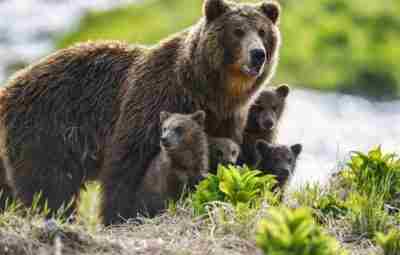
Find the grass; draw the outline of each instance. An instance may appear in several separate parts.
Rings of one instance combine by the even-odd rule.
[[[166,212],[152,219],[142,218],[143,224],[131,223],[106,228],[99,223],[98,212],[100,185],[91,182],[82,194],[77,219],[72,224],[62,217],[63,209],[54,220],[46,221],[45,216],[48,212],[47,207],[41,208],[35,204],[30,208],[25,208],[16,202],[10,203],[4,213],[0,215],[0,254],[89,254],[172,254],[176,255],[197,254],[263,254],[282,255],[314,254],[318,255],[341,254],[349,254],[362,255],[371,254],[394,255],[399,254],[400,236],[400,214],[397,201],[397,190],[391,186],[396,185],[400,177],[394,173],[399,170],[398,155],[383,152],[378,146],[367,153],[356,152],[342,171],[331,179],[331,183],[327,187],[306,186],[295,192],[286,194],[284,202],[276,198],[271,199],[272,179],[252,170],[231,167],[220,167],[217,175],[211,176],[200,184],[195,192],[186,197],[170,203]],[[201,213],[197,210],[201,199]],[[371,188],[379,184],[379,188]]]

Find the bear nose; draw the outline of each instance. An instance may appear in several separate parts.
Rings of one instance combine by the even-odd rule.
[[[265,120],[264,123],[264,128],[267,129],[272,129],[273,127],[273,121],[269,119],[267,120]]]
[[[166,136],[162,136],[160,139],[161,142],[163,146],[168,147],[170,145],[168,140]]]
[[[266,54],[264,50],[262,49],[254,49],[250,51],[251,61],[252,65],[255,67],[261,67],[263,65],[266,58]]]

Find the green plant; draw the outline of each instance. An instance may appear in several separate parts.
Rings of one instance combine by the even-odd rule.
[[[375,238],[376,243],[382,248],[383,252],[384,255],[398,255],[400,252],[400,229],[398,228],[393,228],[386,234],[379,232],[376,233]]]
[[[394,203],[393,206],[399,205],[399,204],[396,198],[400,195],[400,158],[395,154],[384,154],[379,146],[376,148],[371,150],[366,154],[359,152],[353,152],[350,162],[347,164],[348,168],[340,174],[344,185],[349,189],[357,191],[359,193],[368,197],[375,196],[375,192],[380,195],[385,203]]]
[[[269,216],[260,222],[256,238],[257,245],[264,251],[264,254],[273,255],[307,255],[311,254],[322,255],[335,255],[340,252],[338,244],[334,238],[324,233],[320,226],[315,223],[309,209],[304,208],[300,208],[293,210],[281,207],[283,208],[271,208],[269,211]]]
[[[382,197],[376,194],[370,197],[353,192],[350,195],[346,202],[348,207],[350,208],[347,218],[349,221],[353,233],[367,238],[372,238],[377,231],[384,231],[390,224],[390,220],[391,218],[388,214],[384,209],[384,202]]]
[[[348,209],[345,204],[345,202],[339,196],[336,191],[328,189],[325,190],[321,188],[321,186],[317,184],[313,185],[306,185],[300,190],[293,192],[292,196],[299,205],[312,208],[315,215],[321,220],[325,216],[336,218],[343,216],[347,213]]]
[[[196,191],[192,196],[193,206],[197,214],[205,213],[205,206],[209,203],[215,201],[220,201],[232,203],[235,206],[239,204],[243,204],[254,205],[258,199],[268,197],[265,193],[271,190],[276,183],[275,177],[270,175],[262,175],[262,172],[257,170],[251,170],[246,167],[240,168],[242,167],[229,166],[227,167],[220,165],[217,172],[217,175],[210,174],[207,179],[201,182],[198,186]]]

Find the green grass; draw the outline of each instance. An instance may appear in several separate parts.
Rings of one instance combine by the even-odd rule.
[[[0,214],[0,251],[8,250],[10,254],[44,254],[55,251],[65,254],[131,254],[134,250],[138,254],[259,254],[262,249],[266,254],[280,255],[286,254],[354,254],[358,255],[373,254],[393,255],[398,254],[400,225],[400,217],[397,187],[400,176],[396,174],[399,170],[398,155],[384,152],[380,147],[371,149],[368,153],[355,152],[343,170],[331,179],[331,183],[327,187],[306,186],[293,193],[288,191],[283,202],[272,195],[273,178],[261,175],[258,171],[245,168],[227,167],[220,167],[217,175],[212,175],[200,184],[195,192],[176,201],[171,201],[166,212],[152,219],[142,218],[143,224],[125,224],[118,226],[104,228],[100,223],[98,216],[100,186],[96,183],[89,183],[80,198],[78,216],[74,222],[70,223],[63,217],[64,209],[59,210],[53,224],[45,223],[45,217],[49,212],[46,206],[41,207],[36,203],[29,209],[14,201],[10,203],[4,213]],[[34,200],[39,201],[40,195]]]
[[[400,64],[400,19],[398,14],[400,10],[400,1],[368,2],[367,6],[363,0],[305,0],[300,4],[293,0],[281,0],[283,12],[281,22],[281,27],[283,38],[283,46],[281,52],[281,60],[274,83],[286,83],[328,91],[335,90],[359,94],[376,98],[400,98],[400,72],[398,68]],[[110,39],[123,40],[134,43],[149,44],[155,44],[160,40],[195,23],[201,15],[201,0],[146,0],[139,4],[135,4],[109,11],[90,12],[76,29],[65,35],[60,35],[57,45],[60,49],[80,41],[100,39]]]

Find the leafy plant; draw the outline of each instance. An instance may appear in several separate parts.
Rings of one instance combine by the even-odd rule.
[[[346,214],[348,210],[344,201],[340,198],[336,191],[330,190],[331,189],[323,190],[320,185],[314,184],[316,185],[307,185],[300,190],[296,191],[292,194],[293,197],[299,205],[312,208],[315,215],[320,219],[324,216],[328,216],[330,217],[337,218]]]
[[[196,191],[192,196],[193,206],[196,212],[199,214],[205,213],[205,206],[209,203],[215,201],[229,202],[236,206],[239,204],[248,204],[249,206],[254,205],[257,199],[265,197],[265,193],[271,190],[276,183],[275,177],[270,175],[262,175],[262,172],[257,170],[251,170],[246,167],[241,167],[229,166],[227,167],[220,165],[217,172],[217,175],[210,174],[207,179],[201,182],[198,186]]]
[[[375,238],[376,243],[382,248],[383,252],[384,255],[398,255],[400,251],[400,229],[396,228],[393,228],[386,234],[379,232],[376,233]]]
[[[256,238],[257,245],[264,251],[264,254],[273,255],[307,255],[311,254],[322,255],[337,255],[340,251],[338,244],[334,238],[324,233],[320,226],[315,223],[309,209],[303,208],[292,210],[283,207],[281,208],[271,208],[269,211],[269,216],[260,222]]]
[[[349,197],[346,202],[349,208],[350,208],[350,212],[347,216],[353,233],[368,238],[372,238],[377,231],[384,231],[389,225],[391,217],[388,214],[384,209],[384,202],[382,196],[376,195],[369,197],[353,192]]]
[[[344,185],[348,187],[348,188],[368,197],[375,196],[375,193],[378,193],[386,203],[395,203],[394,206],[398,205],[399,203],[397,199],[400,193],[400,158],[395,154],[384,154],[380,147],[373,149],[366,154],[359,152],[354,152],[349,163],[347,164],[348,168],[340,174]]]

